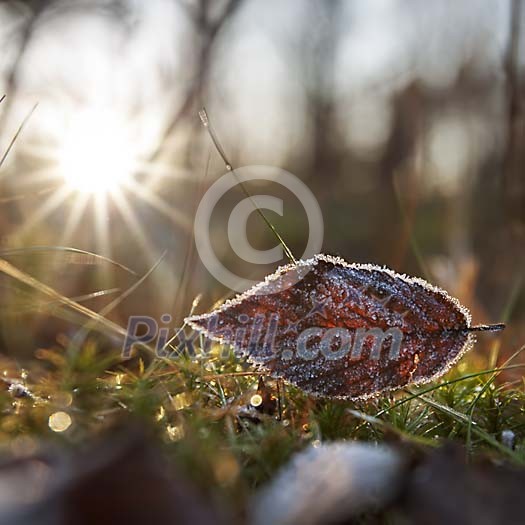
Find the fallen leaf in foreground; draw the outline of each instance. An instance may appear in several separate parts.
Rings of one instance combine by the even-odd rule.
[[[421,279],[399,274],[386,268],[365,264],[349,264],[342,259],[325,255],[318,255],[313,258],[283,267],[246,292],[228,301],[212,312],[187,318],[186,323],[210,338],[233,347],[234,351],[273,377],[283,379],[314,395],[338,398],[366,398],[411,384],[420,384],[432,381],[447,372],[474,344],[474,331],[503,329],[503,325],[471,327],[469,311],[446,292]]]

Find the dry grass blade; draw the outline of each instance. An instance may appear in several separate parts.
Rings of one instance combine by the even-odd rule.
[[[165,257],[167,252],[164,252],[151,268],[135,283],[118,297],[107,305],[98,313],[96,318],[91,318],[79,331],[72,342],[72,348],[76,350],[85,339],[90,330],[92,330],[101,319],[107,320],[105,316],[111,312],[115,308],[125,299],[133,293],[155,270],[160,264]],[[147,348],[151,350],[148,346]]]
[[[6,150],[0,160],[0,168],[1,168],[6,159],[19,136],[30,118],[36,109],[39,104],[35,104],[31,110],[24,119],[18,128],[16,132],[10,142]]]
[[[31,313],[37,311],[43,311],[52,308],[60,303],[55,300],[38,302],[33,300],[31,305],[24,308],[14,309],[10,309],[6,312],[1,312],[5,315],[11,316],[15,315],[16,316]],[[120,288],[110,288],[112,289],[101,290],[73,297],[70,299],[76,302],[82,302],[101,297],[102,297],[120,292]]]
[[[32,246],[23,248],[9,249],[0,251],[0,257],[9,257],[25,255],[30,253],[55,251],[60,252],[65,252],[74,256],[78,256],[78,260],[71,260],[76,264],[93,264],[94,261],[106,262],[137,277],[137,273],[128,267],[110,258],[88,251],[66,246],[43,246]]]
[[[199,116],[203,125],[207,130],[216,149],[224,163],[227,170],[233,173],[236,177],[243,192],[252,204],[255,210],[281,245],[288,258],[291,262],[297,262],[293,254],[283,238],[261,209],[255,202],[251,194],[243,183],[236,174],[235,169],[228,158],[217,136],[210,123],[209,117],[205,108],[203,107],[199,112]]]
[[[110,333],[119,335],[126,338],[127,333],[125,329],[75,301],[61,294],[52,288],[17,268],[4,259],[0,259],[0,272],[1,272],[43,294],[85,316],[90,319],[95,320]]]

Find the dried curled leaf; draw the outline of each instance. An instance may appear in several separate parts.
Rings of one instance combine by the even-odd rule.
[[[274,377],[284,379],[313,395],[340,398],[364,398],[408,385],[428,382],[444,374],[474,343],[473,331],[480,328],[471,328],[469,311],[444,291],[420,279],[398,274],[388,269],[366,264],[350,264],[339,258],[323,255],[318,255],[311,259],[282,267],[253,288],[229,301],[211,313],[189,317],[186,322],[212,339],[233,346],[234,350]]]

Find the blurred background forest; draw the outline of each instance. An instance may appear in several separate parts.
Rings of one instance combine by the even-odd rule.
[[[154,315],[171,312],[178,327],[198,294],[202,294],[199,312],[230,293],[210,276],[193,249],[193,218],[201,195],[226,170],[198,119],[198,110],[205,104],[218,136],[235,166],[262,164],[282,167],[303,180],[319,200],[325,223],[324,251],[357,262],[371,262],[423,277],[443,287],[472,309],[475,322],[509,322],[501,341],[504,354],[515,350],[525,339],[525,297],[522,286],[525,250],[525,129],[524,125],[525,9],[519,0],[419,1],[414,0],[332,1],[177,0],[55,1],[0,2],[0,94],[6,95],[0,106],[0,152],[10,152],[2,161],[0,176],[0,237],[3,258],[67,296],[80,298],[97,290],[110,290],[109,296],[87,298],[85,304],[97,312],[114,297],[112,289],[126,290],[167,251],[159,267],[109,315],[124,327],[130,314]],[[75,324],[52,304],[4,276],[0,280],[0,349],[17,358],[29,357],[36,348],[55,345],[57,334],[74,334]],[[241,196],[238,189],[228,193],[214,213],[212,237],[221,261],[240,275],[258,280],[276,267],[249,265],[233,255],[225,230],[230,211]],[[294,196],[276,188],[285,201],[285,216],[269,215],[295,253],[302,254],[308,235],[306,215]],[[248,238],[261,249],[275,246],[275,240],[255,213],[250,219]],[[47,246],[69,246],[106,256],[132,269],[137,276],[94,258],[41,248]],[[101,191],[118,172],[126,179],[108,192]]]

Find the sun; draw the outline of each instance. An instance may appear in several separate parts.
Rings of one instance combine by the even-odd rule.
[[[120,122],[115,116],[107,111],[87,110],[75,115],[69,126],[62,142],[58,156],[60,174],[71,189],[88,194],[104,194],[111,193],[131,179],[134,169],[134,153],[131,147],[131,141],[124,122]]]
[[[81,224],[86,229],[86,221],[93,226],[97,252],[110,256],[112,250],[110,217],[120,216],[148,261],[153,264],[156,250],[144,228],[135,203],[140,202],[150,206],[186,232],[192,232],[192,220],[162,199],[150,185],[147,176],[181,177],[179,172],[173,174],[172,167],[161,164],[156,161],[143,161],[151,154],[144,143],[146,137],[152,136],[151,129],[143,125],[138,130],[136,118],[130,118],[129,112],[118,112],[116,107],[85,106],[71,113],[54,115],[48,121],[45,135],[49,140],[49,144],[33,144],[26,150],[33,159],[41,161],[33,172],[29,174],[31,180],[40,182],[52,181],[53,185],[39,204],[32,209],[15,233],[22,238],[30,233],[58,209],[63,209],[65,216],[64,227],[57,245],[69,246]]]

